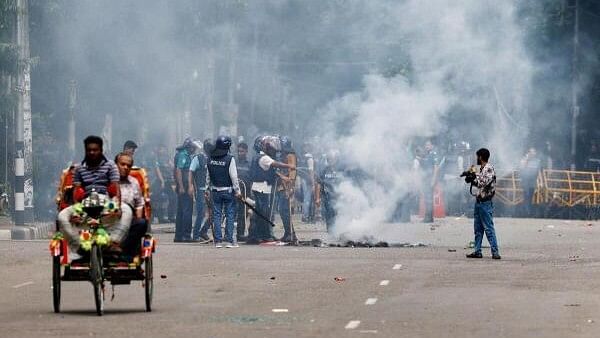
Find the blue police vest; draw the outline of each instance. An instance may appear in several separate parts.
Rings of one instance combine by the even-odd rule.
[[[267,156],[264,154],[259,154],[253,158],[252,163],[250,169],[250,175],[253,182],[266,182],[270,185],[273,185],[275,183],[277,175],[275,170],[272,166],[269,170],[265,171],[259,166],[259,161],[263,156]]]
[[[225,187],[232,187],[233,185],[229,173],[229,169],[232,158],[231,154],[218,157],[211,157],[208,161],[207,166],[210,177],[211,185],[218,188]]]
[[[250,181],[250,162],[246,160],[244,160],[236,159],[238,174],[239,179],[243,181],[248,182]]]

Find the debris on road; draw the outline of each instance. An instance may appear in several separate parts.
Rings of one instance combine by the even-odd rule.
[[[346,279],[343,277],[334,277],[334,280],[339,283],[344,282]]]
[[[167,275],[163,274],[160,275],[161,279],[167,279]]]
[[[577,255],[573,255],[575,256],[570,256],[569,259],[569,261],[577,261],[580,257]]]
[[[276,278],[277,277],[274,276],[270,277],[270,280],[275,280]]]
[[[572,304],[566,304],[563,306],[568,307],[578,307],[582,305],[578,303],[574,303]]]
[[[287,313],[290,311],[287,309],[272,309],[272,312],[275,313]]]
[[[454,249],[448,249],[448,252],[455,252],[458,250]]]

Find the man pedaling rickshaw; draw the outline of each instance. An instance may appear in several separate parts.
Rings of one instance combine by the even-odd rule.
[[[85,152],[85,157],[80,166],[76,168],[73,177],[73,198],[75,202],[81,201],[90,194],[94,192],[101,196],[113,199],[115,205],[120,207],[111,210],[105,218],[117,221],[106,228],[110,232],[111,245],[109,250],[119,254],[122,250],[120,245],[127,235],[133,218],[133,209],[125,203],[121,203],[120,174],[114,162],[107,159],[103,154],[103,140],[97,136],[89,136],[84,140]],[[72,205],[60,211],[58,218],[59,228],[68,241],[71,251],[83,256],[88,253],[81,248],[81,241],[78,228],[82,220],[76,210],[76,206]]]

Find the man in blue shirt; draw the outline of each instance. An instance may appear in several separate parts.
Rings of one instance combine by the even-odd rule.
[[[207,157],[212,146],[210,139],[206,139],[201,148],[198,143],[196,149],[198,153],[193,156],[190,167],[188,178],[189,182],[188,184],[195,187],[195,197],[196,217],[193,228],[192,235],[192,240],[197,241],[208,242],[210,239],[207,234],[210,227],[208,222],[202,227],[205,211],[205,201],[204,197],[207,171]]]
[[[176,185],[177,201],[177,207],[174,242],[187,242],[191,241],[191,234],[193,207],[194,187],[189,184],[188,176],[194,150],[195,147],[191,138],[186,138],[182,145],[176,149],[177,151],[174,161],[175,165],[174,176]]]

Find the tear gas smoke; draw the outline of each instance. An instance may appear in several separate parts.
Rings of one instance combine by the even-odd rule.
[[[423,177],[412,169],[412,157],[409,148],[414,141],[455,130],[459,135],[491,150],[493,163],[498,167],[511,168],[521,152],[527,136],[528,110],[531,81],[535,68],[525,50],[523,32],[517,21],[515,1],[470,0],[454,1],[423,1],[414,0],[398,2],[372,2],[368,9],[373,13],[387,13],[384,20],[375,20],[355,29],[379,33],[374,39],[403,41],[408,68],[393,76],[385,76],[376,71],[364,77],[362,91],[350,93],[331,102],[322,109],[325,127],[323,133],[334,147],[339,147],[346,166],[359,169],[367,177],[359,181],[346,177],[340,184],[335,233],[351,240],[367,235],[381,239],[381,224],[387,221],[401,199],[418,184],[431,185],[431,178]],[[352,117],[349,129],[331,133],[348,116]],[[462,123],[448,124],[448,120],[458,120]]]

